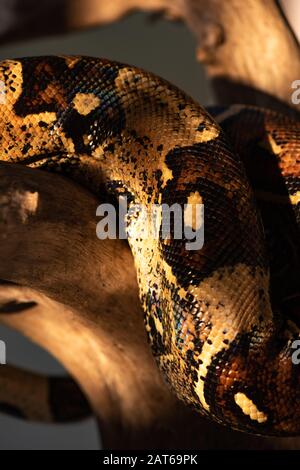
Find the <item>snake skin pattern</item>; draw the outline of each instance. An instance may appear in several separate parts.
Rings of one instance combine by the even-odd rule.
[[[134,256],[147,333],[158,365],[177,395],[201,413],[235,429],[265,435],[291,435],[300,433],[300,367],[292,362],[293,341],[299,338],[298,322],[292,318],[299,303],[299,278],[300,124],[274,112],[249,108],[235,108],[215,111],[217,121],[188,96],[162,79],[134,67],[101,59],[82,57],[40,57],[0,62],[0,78],[3,84],[0,109],[1,160],[61,172],[84,184],[97,194],[105,181],[109,191],[128,196],[131,202],[146,206],[178,203],[182,206],[190,201],[203,203],[205,208],[205,240],[202,250],[186,250],[186,240],[175,239],[173,231],[168,239],[142,240],[138,236],[142,224],[138,213],[131,217],[129,242]],[[260,212],[267,223],[263,230]]]

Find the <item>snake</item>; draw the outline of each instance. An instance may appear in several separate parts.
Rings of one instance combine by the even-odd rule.
[[[126,196],[130,206],[127,215],[129,244],[134,258],[146,332],[157,364],[175,394],[190,407],[217,422],[237,430],[260,435],[290,436],[300,434],[300,367],[293,358],[299,334],[299,282],[300,250],[299,246],[300,200],[300,124],[298,119],[276,111],[250,106],[215,107],[208,111],[175,86],[151,73],[136,67],[105,59],[81,56],[43,56],[0,61],[0,160],[61,173],[77,181],[99,195],[104,188],[116,198]],[[184,212],[187,205],[204,207],[203,218],[185,217],[182,223],[196,233],[200,225],[204,227],[204,240],[201,248],[191,250],[186,247],[187,237],[176,237],[174,223],[167,238],[163,236],[162,207],[175,204]],[[158,208],[158,237],[145,238],[140,235],[145,221],[138,207],[146,208],[146,219],[154,206]]]

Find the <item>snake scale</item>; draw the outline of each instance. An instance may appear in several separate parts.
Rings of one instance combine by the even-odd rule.
[[[164,80],[138,68],[102,59],[83,57],[50,56],[1,61],[0,78],[2,85],[0,111],[0,160],[61,172],[80,182],[97,194],[105,182],[110,191],[129,196],[131,202],[146,206],[178,203],[181,207],[190,201],[202,203],[205,209],[205,240],[201,250],[186,250],[184,241],[173,236],[144,241],[139,238],[139,215],[132,216],[129,242],[134,256],[141,300],[145,314],[145,324],[153,353],[162,372],[179,398],[205,415],[234,429],[264,435],[292,435],[300,433],[300,367],[292,361],[293,343],[299,336],[296,315],[299,303],[300,141],[300,123],[274,111],[239,106],[212,110],[215,118],[185,94]]]

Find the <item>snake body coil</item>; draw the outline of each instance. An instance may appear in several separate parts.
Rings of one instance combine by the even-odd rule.
[[[292,362],[293,342],[299,338],[299,330],[294,322],[286,317],[282,300],[299,298],[299,190],[300,124],[274,112],[238,108],[218,112],[222,129],[206,111],[181,91],[161,79],[134,67],[95,58],[77,57],[41,57],[0,62],[0,79],[4,85],[0,99],[0,131],[1,159],[35,167],[58,170],[82,182],[97,193],[103,180],[118,193],[129,195],[130,201],[148,207],[152,205],[202,203],[205,209],[205,241],[201,250],[186,250],[186,240],[177,239],[173,236],[145,241],[140,239],[141,220],[138,215],[131,219],[129,242],[135,259],[141,300],[144,308],[146,328],[157,363],[179,397],[203,413],[233,428],[259,434],[288,435],[300,433],[300,367]],[[276,270],[278,290],[270,288],[268,245],[274,237],[263,232],[250,180],[256,186],[260,207],[268,217],[270,204],[284,218],[292,233],[286,246],[292,246],[295,265],[283,272]],[[281,223],[277,228],[270,222],[278,247],[278,255],[286,264],[286,255],[280,255],[283,245],[277,241],[286,235]],[[268,176],[265,184],[259,178],[264,172]]]

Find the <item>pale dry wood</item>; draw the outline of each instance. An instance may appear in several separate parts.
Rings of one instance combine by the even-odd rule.
[[[247,0],[243,2],[236,0],[227,1],[213,0],[206,1],[196,0],[185,0],[184,5],[184,17],[187,23],[196,36],[198,44],[197,55],[199,60],[203,63],[216,91],[219,102],[226,103],[238,102],[268,106],[280,109],[294,108],[300,111],[300,106],[291,102],[292,82],[300,77],[300,50],[297,42],[275,1],[271,0]]]
[[[146,12],[159,12],[164,13],[166,17],[173,20],[181,18],[181,2],[177,0],[114,0],[110,1],[104,0],[71,0],[67,6],[68,16],[68,24],[71,29],[87,27],[114,22],[131,12],[138,10],[142,10]]]

